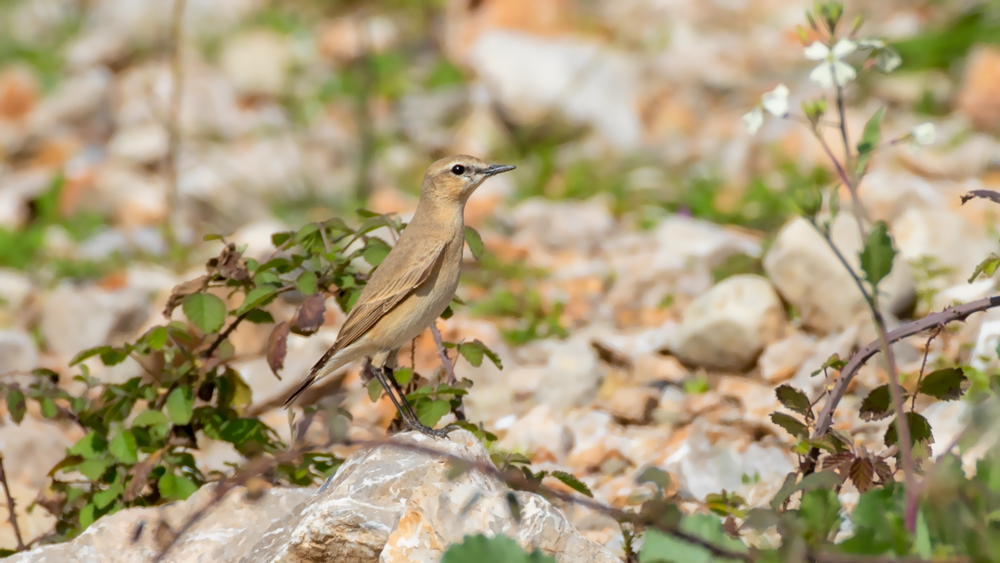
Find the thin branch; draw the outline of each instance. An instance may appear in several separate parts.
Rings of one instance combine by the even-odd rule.
[[[447,351],[443,345],[443,339],[435,321],[430,326],[439,357],[442,363],[442,367],[446,376],[446,383],[452,385],[457,382],[457,378],[455,374],[453,363],[447,353]]]
[[[884,321],[875,296],[872,304],[872,308],[877,328],[880,347],[884,353],[887,365],[890,391],[896,416],[897,442],[899,446],[904,474],[906,502],[904,520],[907,529],[912,535],[915,531],[917,512],[917,493],[915,481],[915,467],[913,459],[909,427],[905,412],[905,399],[902,392],[892,346],[889,339]]]
[[[8,483],[6,474],[3,463],[3,455],[0,453],[0,481],[7,499],[8,517],[14,532],[16,544],[16,551],[22,551],[26,549],[16,516],[15,507],[15,502]]]
[[[910,412],[914,412],[917,395],[924,375],[932,341],[940,334],[942,327],[937,327],[929,336],[925,345],[925,349],[916,385],[912,397]]]
[[[939,312],[927,316],[922,319],[907,323],[888,333],[887,340],[890,345],[898,341],[931,329],[942,327],[952,322],[964,320],[972,314],[1000,307],[1000,294],[953,307],[949,307]],[[813,435],[814,440],[821,438],[827,433],[833,422],[833,413],[845,393],[851,381],[861,367],[880,350],[880,343],[877,338],[853,355],[843,369],[823,408],[817,418],[817,428]]]
[[[1000,192],[992,190],[980,189],[982,190],[973,190],[960,197],[962,205],[972,199],[979,198],[987,199],[996,203],[1000,203]]]
[[[167,209],[165,225],[165,235],[169,246],[173,246],[176,242],[175,224],[179,203],[178,176],[178,165],[181,142],[180,114],[183,90],[183,63],[182,58],[183,22],[186,0],[175,0],[171,24],[171,92],[169,102],[169,115],[167,123],[168,137],[168,152],[165,165],[167,197]]]

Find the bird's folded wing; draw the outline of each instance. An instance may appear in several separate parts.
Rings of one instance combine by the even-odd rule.
[[[373,284],[374,278],[370,281],[349,314],[330,352],[341,350],[354,342],[368,331],[384,316],[428,279],[443,256],[445,243],[441,242],[405,256],[407,265],[398,271],[392,272],[386,269],[385,274],[391,273],[393,277],[386,279],[386,285]],[[383,262],[381,269],[389,265]]]

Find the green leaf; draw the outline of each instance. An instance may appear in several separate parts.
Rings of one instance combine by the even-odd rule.
[[[111,366],[118,365],[126,359],[131,351],[131,346],[127,346],[123,348],[108,347],[100,353],[101,362],[106,366]]]
[[[857,172],[860,176],[865,169],[880,141],[881,137],[881,121],[884,115],[885,111],[884,107],[878,109],[867,122],[863,132],[862,137],[857,146],[858,155]]]
[[[801,391],[787,384],[783,384],[776,389],[776,394],[778,399],[785,407],[806,417],[806,421],[811,421],[814,417],[811,405],[807,396]]]
[[[808,429],[805,423],[792,416],[784,413],[775,412],[770,415],[771,421],[775,424],[781,427],[794,437],[801,438],[808,438]]]
[[[104,459],[90,459],[81,463],[77,466],[77,470],[91,481],[96,481],[102,478],[111,463],[110,460]]]
[[[469,226],[465,226],[464,231],[464,237],[475,259],[479,261],[484,251],[484,244],[480,235],[475,229]]]
[[[296,281],[296,287],[299,292],[304,295],[312,295],[316,293],[317,289],[317,276],[311,271],[306,270],[300,274]]]
[[[378,379],[373,378],[368,384],[367,389],[369,398],[373,403],[377,401],[380,397],[382,393],[383,389],[381,384]]]
[[[866,279],[874,289],[878,284],[891,270],[896,252],[884,221],[878,221],[873,226],[867,237],[864,248],[860,254],[860,263]]]
[[[946,401],[955,400],[959,398],[963,395],[962,384],[968,379],[964,374],[962,370],[958,368],[945,368],[933,372],[925,377],[921,382],[919,388],[919,392]]]
[[[222,440],[229,442],[237,446],[243,445],[248,442],[254,442],[263,444],[268,442],[267,427],[261,420],[246,418],[239,418],[226,421],[220,429],[219,433]]]
[[[475,367],[481,367],[484,356],[488,358],[498,369],[502,369],[502,362],[498,355],[490,349],[478,339],[471,342],[466,342],[458,345],[458,351],[469,363]]]
[[[87,504],[80,512],[79,519],[80,530],[84,530],[95,521],[95,514],[96,508],[94,503]]]
[[[132,432],[126,430],[112,439],[109,445],[109,451],[121,462],[128,465],[134,464],[138,461],[137,454],[137,445],[135,437]]]
[[[432,428],[437,424],[442,417],[451,411],[450,401],[443,399],[429,400],[420,401],[416,406],[417,415],[420,422],[425,425]]]
[[[276,247],[281,247],[292,237],[293,233],[291,232],[279,232],[271,235],[272,244]]]
[[[270,324],[275,322],[273,317],[269,312],[256,308],[248,311],[245,317],[246,320],[255,324]]]
[[[193,414],[193,406],[194,402],[192,389],[188,386],[181,386],[173,390],[168,397],[166,405],[169,416],[172,422],[177,425],[185,425],[190,422]]]
[[[69,450],[70,455],[79,455],[86,459],[91,459],[96,457],[106,449],[107,445],[106,440],[95,431],[92,430],[86,435],[75,443]]]
[[[593,498],[593,493],[586,484],[570,473],[562,471],[552,471],[550,475],[576,491],[588,497]]]
[[[441,563],[555,563],[555,559],[537,550],[528,555],[515,541],[501,534],[491,538],[481,535],[466,536],[462,543],[450,546],[441,559]]]
[[[203,236],[203,241],[206,241],[223,240],[223,236],[220,234],[207,234]]]
[[[911,440],[911,445],[922,444],[928,445],[934,443],[934,440],[930,425],[926,418],[919,413],[911,412],[905,413]],[[884,438],[885,446],[890,447],[898,443],[897,425],[895,418],[886,431]]]
[[[859,413],[862,419],[866,421],[870,421],[881,420],[891,415],[892,411],[891,396],[889,385],[886,384],[878,387],[871,391],[868,395],[862,402],[860,406]]]
[[[795,474],[792,474],[790,479],[787,479],[781,488],[772,500],[770,505],[772,509],[778,510],[786,500],[794,493],[800,491],[806,491],[824,488],[830,488],[841,484],[842,480],[840,476],[833,470],[824,470],[824,471],[813,473],[805,477],[801,481],[795,482]]]
[[[103,509],[119,498],[123,491],[123,486],[120,484],[116,484],[108,489],[96,493],[93,497],[94,504],[98,510]]]
[[[986,276],[987,278],[992,277],[1000,266],[1000,256],[994,253],[990,255],[976,266],[971,276],[968,280],[968,284],[974,281],[982,274]]]
[[[153,329],[149,332],[146,340],[150,347],[156,350],[161,350],[166,344],[168,336],[166,328],[167,327],[159,326]]]
[[[161,496],[171,500],[185,500],[198,489],[198,485],[190,479],[184,476],[171,473],[166,473],[158,480],[158,488]]]
[[[366,246],[362,255],[365,260],[373,266],[377,266],[383,261],[392,248],[384,241],[376,237],[370,237],[367,241]]]
[[[278,289],[272,286],[266,285],[257,287],[250,291],[246,296],[243,302],[235,313],[238,316],[242,315],[255,308],[264,305],[272,299]]]
[[[45,419],[52,420],[58,416],[58,408],[54,401],[49,397],[43,397],[40,402],[42,414]]]
[[[71,360],[70,365],[71,367],[79,364],[89,358],[100,354],[110,349],[109,346],[102,345],[97,347],[88,349],[80,352]]]
[[[477,367],[481,366],[484,355],[483,347],[474,343],[463,343],[458,346],[459,352],[472,366]]]
[[[639,556],[639,561],[643,563],[661,562],[684,563],[736,563],[736,560],[717,557],[700,545],[689,543],[679,538],[651,528],[646,534]],[[680,526],[681,530],[722,549],[743,554],[747,553],[748,549],[742,541],[730,537],[726,534],[718,517],[707,514],[686,515],[681,521]]]
[[[167,416],[162,411],[149,409],[144,411],[135,417],[132,422],[132,427],[146,427],[169,423]]]
[[[636,477],[636,481],[639,485],[647,482],[655,484],[658,487],[663,490],[668,490],[671,480],[670,475],[664,471],[654,466],[650,466],[645,469]]]
[[[182,302],[182,309],[187,319],[205,334],[215,333],[220,330],[225,320],[226,314],[226,307],[222,299],[214,295],[206,293],[195,293],[185,296]]]
[[[15,424],[20,424],[26,413],[26,401],[24,393],[18,387],[10,387],[7,394],[7,407]]]

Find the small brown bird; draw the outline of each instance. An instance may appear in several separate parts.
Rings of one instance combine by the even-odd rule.
[[[460,155],[440,159],[430,166],[424,176],[416,212],[396,244],[373,273],[343,325],[334,344],[311,369],[307,377],[285,402],[286,408],[312,384],[348,363],[363,358],[371,359],[372,370],[393,402],[407,426],[433,436],[444,436],[446,430],[434,430],[420,423],[392,375],[398,349],[429,327],[449,305],[458,286],[464,243],[464,208],[471,194],[489,177],[515,169],[513,165],[491,165],[472,156]],[[400,395],[398,401],[392,390]]]

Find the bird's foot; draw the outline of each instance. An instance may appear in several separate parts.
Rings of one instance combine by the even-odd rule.
[[[413,421],[412,423],[407,424],[407,430],[414,430],[426,435],[437,438],[446,438],[449,433],[460,428],[460,426],[454,424],[450,424],[441,429],[434,429],[422,424],[417,421]]]

